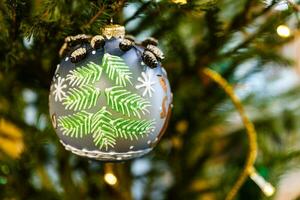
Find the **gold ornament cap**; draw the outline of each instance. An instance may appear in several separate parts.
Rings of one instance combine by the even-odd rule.
[[[108,39],[113,38],[111,37],[118,38],[124,38],[125,36],[125,27],[120,25],[114,24],[108,24],[110,25],[106,25],[105,27],[101,29],[102,35]]]

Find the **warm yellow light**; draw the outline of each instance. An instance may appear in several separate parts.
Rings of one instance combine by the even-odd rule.
[[[268,186],[267,184],[263,190],[264,194],[268,197],[272,196],[275,192],[275,189],[272,185],[268,184]]]
[[[281,37],[286,38],[290,36],[291,34],[290,28],[288,26],[284,25],[279,25],[277,28],[277,34]]]
[[[172,0],[173,3],[180,4],[186,4],[187,2],[187,0]]]
[[[115,185],[117,183],[117,179],[115,175],[111,173],[107,173],[104,175],[104,179],[107,184],[111,185]]]

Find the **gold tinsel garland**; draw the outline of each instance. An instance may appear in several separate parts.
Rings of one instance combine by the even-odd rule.
[[[249,142],[249,146],[248,155],[243,169],[237,180],[227,195],[225,200],[230,200],[234,199],[239,190],[248,177],[249,177],[259,186],[266,196],[271,196],[275,190],[272,185],[264,180],[256,171],[254,166],[257,155],[257,134],[254,127],[253,123],[251,122],[246,114],[241,102],[235,93],[233,87],[219,74],[211,69],[205,68],[203,71],[204,74],[220,86],[224,91],[230,98],[238,112],[247,131],[247,135]]]

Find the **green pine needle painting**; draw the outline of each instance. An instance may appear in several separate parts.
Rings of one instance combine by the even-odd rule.
[[[108,75],[109,78],[114,81],[116,85],[120,85],[125,86],[128,84],[126,83],[132,84],[130,80],[131,78],[132,73],[130,72],[129,68],[123,60],[123,59],[117,56],[109,55],[111,54],[105,53],[103,57],[102,65]]]
[[[142,136],[145,134],[149,131],[149,129],[154,127],[155,121],[153,120],[136,120],[119,118],[119,119],[114,120],[113,124],[119,137],[127,139],[128,138],[132,139],[130,140],[137,139],[138,139],[138,136]]]
[[[132,115],[141,118],[141,113],[145,114],[147,111],[149,114],[149,110],[147,109],[150,105],[149,101],[148,101],[144,99],[140,95],[127,91],[124,87],[120,86],[113,86],[115,87],[107,88],[105,91],[106,96],[108,105],[111,106],[112,109],[122,113],[122,114],[126,115],[130,117]]]
[[[78,88],[70,88],[70,89],[67,94],[68,95],[64,100],[63,105],[67,106],[65,108],[69,110],[73,110],[76,111],[86,109],[88,109],[96,105],[97,103],[97,101],[100,95],[100,91],[98,89],[91,85],[83,85],[82,87]]]
[[[63,133],[63,134],[68,136],[78,138],[78,137],[82,138],[84,134],[85,135],[89,134],[91,132],[91,128],[90,124],[92,123],[92,114],[85,111],[81,111],[74,114],[75,115],[64,116],[58,119],[59,126],[61,126]]]
[[[100,147],[101,150],[104,146],[106,150],[109,146],[113,148],[116,143],[116,139],[115,130],[112,119],[112,115],[109,111],[108,112],[104,106],[101,110],[94,114],[92,123],[91,124],[93,135],[93,137],[95,145]]]
[[[58,119],[58,126],[64,135],[75,138],[81,138],[88,135],[92,136],[95,145],[100,149],[114,148],[118,138],[133,140],[143,136],[154,130],[155,120],[141,120],[142,115],[149,113],[150,102],[138,94],[129,91],[125,88],[128,84],[132,85],[132,73],[122,58],[105,53],[102,59],[102,65],[91,62],[84,66],[71,70],[66,79],[71,87],[67,91],[65,96],[62,101],[62,105],[64,105],[65,109],[75,111],[74,114],[63,116]],[[113,85],[113,86],[102,91],[95,87],[95,83],[101,80],[103,70]],[[103,107],[93,114],[89,109],[96,107],[99,102],[99,97],[104,93],[106,97],[107,107]],[[115,119],[110,111],[115,111],[120,113],[129,118],[119,118]]]
[[[79,86],[83,85],[92,84],[99,80],[101,80],[100,79],[102,72],[102,68],[98,65],[92,62],[84,66],[70,71],[70,74],[67,75],[67,80],[69,80],[71,86]]]

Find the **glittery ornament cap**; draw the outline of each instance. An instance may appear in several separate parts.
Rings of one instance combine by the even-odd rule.
[[[101,29],[102,35],[108,39],[110,39],[114,37],[115,38],[124,38],[125,34],[125,27],[120,25],[114,24],[109,24],[111,25],[106,25],[105,27]]]

